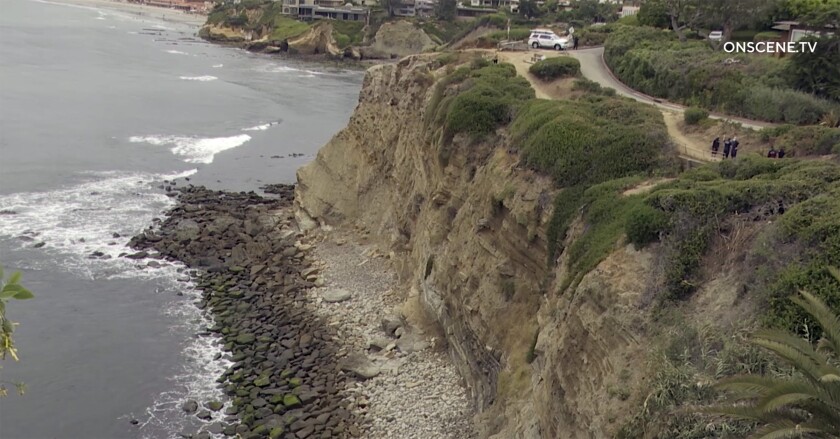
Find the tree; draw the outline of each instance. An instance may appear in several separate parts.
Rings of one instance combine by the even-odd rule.
[[[791,81],[791,85],[800,90],[825,98],[840,102],[840,36],[823,36],[821,37],[808,37],[802,41],[812,41],[816,43],[815,52],[798,52],[790,56],[790,60],[787,66],[787,74]]]
[[[770,13],[778,2],[778,0],[706,0],[698,4],[703,20],[708,23],[722,27],[725,39],[730,39],[733,31],[747,24],[753,24],[759,21]]]
[[[387,12],[389,17],[394,17],[395,15],[394,11],[401,6],[401,0],[380,0],[380,4],[383,9]]]
[[[760,331],[753,336],[753,343],[774,353],[794,368],[797,373],[786,379],[771,378],[766,376],[746,375],[725,379],[716,384],[717,389],[730,391],[730,405],[713,408],[707,411],[760,422],[761,426],[753,436],[760,439],[782,438],[840,438],[840,349],[840,318],[821,300],[806,292],[801,292],[799,296],[792,299],[818,322],[823,332],[816,348],[806,340],[784,331],[776,330]],[[832,275],[840,281],[840,272],[831,268]]]
[[[19,284],[21,276],[20,272],[15,272],[5,282],[2,267],[0,265],[0,360],[4,360],[7,354],[16,361],[18,361],[17,353],[12,336],[16,324],[7,319],[5,312],[7,303],[12,299],[21,300],[30,299],[35,296],[28,290]],[[7,392],[6,384],[12,384],[16,386],[19,393],[23,394],[23,385],[20,383],[13,383],[0,380],[0,397],[5,396]]]
[[[648,0],[645,4],[649,12],[654,15],[664,11],[671,28],[678,36],[681,42],[685,42],[686,38],[683,32],[686,29],[693,29],[703,14],[700,7],[704,0]]]
[[[596,0],[577,0],[574,5],[575,9],[575,16],[578,20],[588,22],[601,22],[612,21],[617,18],[617,5],[610,3],[603,3]]]
[[[456,17],[457,13],[457,0],[439,0],[436,7],[436,13],[437,17],[441,20],[448,21],[454,21]]]
[[[669,17],[667,9],[662,1],[647,1],[641,5],[637,15],[640,25],[645,26],[649,26],[661,28],[668,28],[670,23]]]
[[[813,14],[814,12],[822,10],[831,10],[840,11],[840,0],[786,0],[785,7],[792,17],[796,17],[797,18]]]
[[[535,18],[541,15],[541,12],[535,0],[522,0],[519,5],[519,14],[527,18]]]

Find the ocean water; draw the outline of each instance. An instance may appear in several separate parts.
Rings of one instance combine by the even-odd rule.
[[[173,202],[161,188],[165,179],[232,190],[253,190],[266,183],[293,182],[296,169],[312,159],[319,148],[346,123],[356,103],[363,72],[257,55],[238,50],[210,45],[196,39],[194,27],[108,9],[65,4],[58,1],[0,0],[0,262],[8,271],[20,270],[37,299],[10,304],[7,314],[20,324],[15,334],[22,361],[3,360],[0,380],[26,382],[27,394],[0,399],[0,438],[170,438],[199,425],[179,409],[183,400],[193,398],[203,402],[221,396],[214,379],[227,367],[223,360],[213,361],[219,345],[213,337],[195,335],[211,323],[193,304],[197,295],[178,264],[149,268],[145,262],[120,258],[130,237],[154,223]],[[101,252],[105,258],[89,258],[93,252]]]

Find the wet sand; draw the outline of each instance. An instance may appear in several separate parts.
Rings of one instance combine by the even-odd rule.
[[[199,27],[206,22],[206,15],[181,11],[172,9],[113,0],[57,0],[56,3],[63,3],[96,8],[107,9],[131,14],[152,19],[193,25]]]

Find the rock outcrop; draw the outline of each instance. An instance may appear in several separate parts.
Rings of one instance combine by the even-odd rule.
[[[438,45],[421,29],[413,23],[403,20],[398,21],[384,23],[378,30],[370,46],[361,47],[360,49],[366,58],[384,58],[401,57],[413,54],[418,54],[432,49]]]
[[[341,56],[344,52],[336,46],[336,42],[332,35],[332,25],[328,22],[321,22],[311,28],[303,34],[288,41],[288,49],[290,53],[304,55],[327,54],[333,56]]]

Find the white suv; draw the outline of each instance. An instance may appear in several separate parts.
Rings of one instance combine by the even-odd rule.
[[[708,39],[714,41],[722,41],[723,37],[723,32],[718,30],[714,31],[711,31],[708,36]]]
[[[537,29],[532,31],[528,41],[529,45],[534,48],[552,48],[556,50],[562,50],[566,49],[569,43],[568,38],[560,37],[550,30],[545,30]]]

